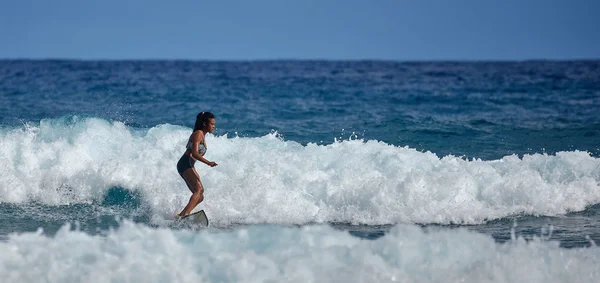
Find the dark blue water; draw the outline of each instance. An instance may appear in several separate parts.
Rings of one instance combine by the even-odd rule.
[[[203,282],[256,281],[285,278],[291,282],[330,281],[386,282],[391,281],[422,282],[513,282],[527,278],[531,282],[596,282],[600,276],[598,246],[600,235],[600,61],[450,62],[329,61],[120,61],[0,60],[0,273],[9,281],[142,281],[179,282],[195,278]],[[195,165],[205,188],[205,200],[201,205],[212,223],[208,229],[173,224],[173,214],[186,204],[190,193],[174,168],[199,111],[215,113],[217,130],[206,138],[208,151],[205,157],[220,164],[213,168]]]
[[[346,138],[354,134],[367,140],[376,140],[433,152],[442,157],[449,154],[486,159],[497,159],[506,155],[580,150],[589,152],[595,156],[599,155],[600,113],[600,61],[453,62],[409,62],[363,61],[352,62],[320,61],[213,62],[176,61],[4,61],[0,63],[0,90],[2,98],[0,123],[4,126],[17,126],[26,121],[38,122],[42,119],[57,118],[75,114],[119,121],[131,126],[147,128],[166,123],[193,127],[195,113],[207,110],[218,115],[218,134],[237,132],[240,136],[257,137],[274,130],[285,138],[305,144],[309,142],[330,143],[336,138]]]
[[[377,239],[398,223],[415,223],[428,227],[462,227],[493,236],[499,243],[508,240],[515,220],[517,234],[540,235],[543,227],[553,226],[552,237],[564,247],[582,247],[600,239],[598,208],[600,184],[600,61],[450,62],[324,61],[251,61],[247,62],[189,61],[61,61],[1,60],[0,65],[0,118],[3,177],[0,187],[1,234],[4,239],[9,233],[33,231],[42,226],[51,236],[66,222],[77,222],[84,231],[93,234],[118,226],[121,217],[159,228],[170,212],[159,211],[161,194],[146,190],[144,181],[133,178],[116,181],[120,169],[132,166],[118,156],[140,157],[135,145],[122,149],[137,137],[157,148],[167,143],[160,153],[165,164],[174,164],[182,146],[163,139],[176,135],[181,136],[193,126],[195,115],[201,111],[212,111],[217,117],[216,148],[234,142],[236,147],[257,144],[256,154],[278,155],[274,149],[291,142],[292,159],[323,158],[335,165],[342,161],[352,162],[352,150],[368,150],[368,154],[357,151],[358,158],[374,164],[354,163],[326,173],[324,184],[329,187],[338,183],[337,176],[350,169],[350,174],[380,174],[380,180],[406,179],[413,172],[426,172],[424,190],[435,196],[446,187],[452,198],[439,202],[445,212],[414,212],[432,204],[425,199],[398,200],[398,207],[375,202],[373,196],[380,194],[389,198],[405,197],[404,185],[393,186],[384,184],[370,196],[374,204],[366,205],[352,199],[361,194],[362,187],[337,195],[343,202],[332,202],[329,190],[321,208],[339,212],[341,216],[316,214],[307,218],[288,216],[284,205],[278,206],[256,222],[218,210],[213,215],[217,227],[228,229],[256,224],[307,225],[325,223],[363,238]],[[445,163],[426,168],[420,166],[430,159],[428,152],[457,163],[455,168],[468,168],[479,163],[493,167],[496,173],[473,182],[480,198],[489,182],[498,174],[498,197],[482,206],[494,208],[489,213],[473,208],[463,212],[453,202],[460,199],[462,185],[450,182],[466,174],[449,175],[453,167]],[[407,172],[385,171],[385,161],[394,156],[412,156],[410,148],[422,153]],[[293,184],[307,182],[281,173],[275,163],[233,183],[242,186],[251,179],[283,176]],[[148,183],[157,182],[162,171],[155,163],[143,161]],[[254,157],[228,151],[219,155],[220,161],[251,162]],[[335,151],[332,155],[312,156],[311,143]],[[368,141],[385,143],[388,149],[397,152],[390,155]],[[83,141],[87,149],[67,158],[64,152],[78,150]],[[187,197],[187,190],[176,190],[169,199]],[[114,171],[104,172],[92,164],[114,165]],[[182,185],[181,181],[167,170],[173,184]],[[382,211],[401,211],[388,219]],[[363,141],[356,149],[347,140]],[[517,160],[503,168],[500,163],[511,162],[510,155]],[[517,184],[505,190],[510,180],[518,180]],[[351,148],[337,152],[336,144]],[[105,146],[112,139],[126,141]],[[286,191],[299,189],[292,185],[285,185]],[[399,210],[410,206],[412,215]],[[221,196],[215,193],[209,197],[218,200]],[[269,135],[280,142],[271,144]],[[87,167],[77,167],[83,159]],[[104,155],[93,151],[100,147]],[[265,180],[260,186],[271,186]]]

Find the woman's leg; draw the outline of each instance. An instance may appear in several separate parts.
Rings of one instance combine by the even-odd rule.
[[[190,214],[193,209],[201,202],[203,201],[203,197],[204,189],[199,177],[197,173],[194,168],[189,168],[183,172],[182,176],[186,183],[192,194],[188,203],[179,215],[184,216]]]

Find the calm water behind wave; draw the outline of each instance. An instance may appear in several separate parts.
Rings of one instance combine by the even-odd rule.
[[[600,151],[597,141],[600,131],[600,61],[455,62],[317,61],[213,62],[179,61],[21,61],[0,60],[0,91],[3,95],[0,125],[16,126],[25,122],[76,114],[126,122],[133,127],[151,127],[165,123],[192,127],[195,113],[206,110],[216,113],[218,118],[218,134],[228,133],[251,137],[261,136],[274,130],[287,139],[302,142],[331,143],[336,138],[348,138],[354,134],[367,140],[373,139],[393,144],[431,151],[442,157],[449,154],[494,160],[505,155],[579,150],[588,151],[597,156]]]

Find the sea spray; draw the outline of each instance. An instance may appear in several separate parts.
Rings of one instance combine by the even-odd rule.
[[[298,282],[387,282],[391,281],[410,282],[512,282],[524,280],[528,282],[597,282],[600,278],[600,249],[593,247],[562,250],[555,242],[535,238],[527,241],[518,236],[511,244],[496,244],[491,237],[463,229],[423,229],[414,225],[398,225],[383,237],[370,241],[365,241],[327,226],[286,227],[262,225],[217,232],[159,229],[126,221],[104,236],[91,236],[73,229],[67,224],[51,238],[39,233],[12,234],[6,242],[0,242],[0,272],[8,282],[99,282],[122,281],[167,282],[195,280],[205,282],[252,282],[275,281]]]
[[[344,140],[328,144],[300,143],[283,140],[276,132],[257,138],[207,135],[208,158],[220,164],[212,169],[199,163],[196,168],[206,189],[203,207],[211,217],[212,222],[220,225],[263,223],[296,224],[332,222],[362,224],[429,223],[476,224],[513,215],[559,215],[583,210],[588,206],[600,202],[600,160],[580,151],[559,152],[555,154],[511,155],[495,160],[467,159],[449,155],[440,157],[435,154],[373,140]],[[155,219],[170,219],[173,212],[187,201],[189,191],[175,169],[176,162],[184,150],[191,129],[166,124],[146,129],[128,127],[121,122],[90,118],[75,118],[68,121],[50,120],[22,128],[4,129],[0,134],[0,163],[7,165],[0,168],[0,203],[25,203],[34,202],[52,205],[101,202],[111,188],[117,187],[136,193]]]

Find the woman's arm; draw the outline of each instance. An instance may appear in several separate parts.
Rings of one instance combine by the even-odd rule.
[[[192,134],[192,143],[191,154],[194,159],[202,162],[212,167],[218,165],[214,162],[209,161],[198,153],[198,148],[200,144],[204,141],[204,135],[201,131],[197,131]]]

